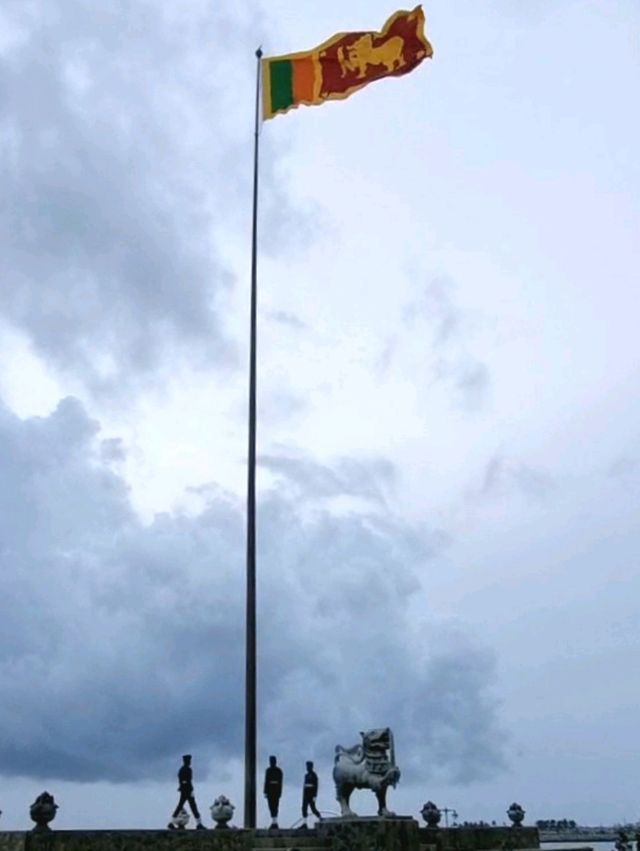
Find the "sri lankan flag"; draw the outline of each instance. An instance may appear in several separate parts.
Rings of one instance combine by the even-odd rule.
[[[268,119],[302,104],[315,105],[334,99],[344,99],[367,84],[383,77],[404,75],[416,68],[424,58],[433,56],[433,50],[424,33],[425,22],[424,13],[420,5],[411,11],[398,11],[386,22],[381,31],[339,33],[311,51],[262,59],[263,118]]]

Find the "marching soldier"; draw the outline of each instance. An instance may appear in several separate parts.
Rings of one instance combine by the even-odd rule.
[[[192,813],[196,821],[196,828],[203,830],[207,828],[203,825],[201,819],[194,796],[193,775],[191,764],[192,757],[189,753],[182,756],[183,764],[179,770],[178,775],[179,785],[178,790],[180,794],[178,803],[172,816],[172,820],[168,825],[168,829],[178,829],[178,824],[176,821],[185,803],[188,803]]]
[[[316,773],[313,769],[313,761],[306,761],[306,767],[307,771],[304,777],[303,786],[302,814],[304,821],[301,827],[306,830],[307,826],[308,808],[310,808],[312,813],[319,819],[321,819],[321,815],[316,806],[315,801],[318,791],[318,778]]]
[[[276,756],[269,756],[269,767],[265,770],[264,787],[264,794],[267,799],[271,820],[270,830],[278,829],[277,817],[278,819],[279,801],[282,793],[283,777],[282,769],[278,766]]]

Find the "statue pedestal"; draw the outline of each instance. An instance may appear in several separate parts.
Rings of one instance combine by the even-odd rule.
[[[317,835],[329,845],[332,851],[419,851],[418,822],[411,817],[396,816],[387,818],[377,817],[349,817],[324,819],[317,824]]]

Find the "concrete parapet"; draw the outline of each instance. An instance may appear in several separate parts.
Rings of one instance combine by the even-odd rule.
[[[536,828],[468,827],[433,829],[422,827],[412,817],[374,818],[356,817],[326,819],[318,823],[315,829],[307,831],[284,830],[276,832],[261,830],[256,831],[240,829],[196,831],[140,830],[87,831],[13,832],[0,832],[0,851],[292,851],[372,851],[469,851],[529,851],[539,849],[538,832]]]
[[[0,832],[0,851],[25,851],[27,834],[20,832]]]
[[[419,851],[418,821],[410,817],[376,818],[356,817],[358,818],[345,818],[325,819],[317,825],[318,838],[330,845],[331,851],[370,851],[374,849],[381,851]]]
[[[218,830],[212,829],[207,831],[170,831],[166,830],[62,831],[52,830],[46,833],[24,832],[10,832],[0,833],[0,851],[197,851],[251,851],[253,832],[242,830]]]
[[[419,828],[420,846],[433,846],[439,851],[492,851],[492,849],[534,849],[540,846],[538,829],[534,827],[521,827],[517,828],[492,826],[462,826],[450,828],[431,828],[423,827]]]

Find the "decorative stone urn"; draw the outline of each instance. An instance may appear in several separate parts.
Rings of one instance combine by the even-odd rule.
[[[509,818],[512,822],[512,827],[520,827],[524,819],[525,811],[519,803],[515,802],[510,805],[508,810],[506,811]]]
[[[210,808],[211,816],[216,823],[216,829],[228,829],[228,823],[233,816],[235,807],[226,796],[220,795],[213,803]]]
[[[423,806],[421,810],[422,817],[427,824],[427,827],[433,829],[437,828],[441,819],[441,810],[431,801],[427,801]]]
[[[50,831],[49,824],[55,817],[58,807],[52,795],[45,791],[39,795],[30,807],[30,817],[36,823],[32,831],[39,832]]]
[[[178,812],[178,815],[172,820],[177,829],[181,830],[185,830],[188,823],[190,819],[188,812],[183,808]]]

